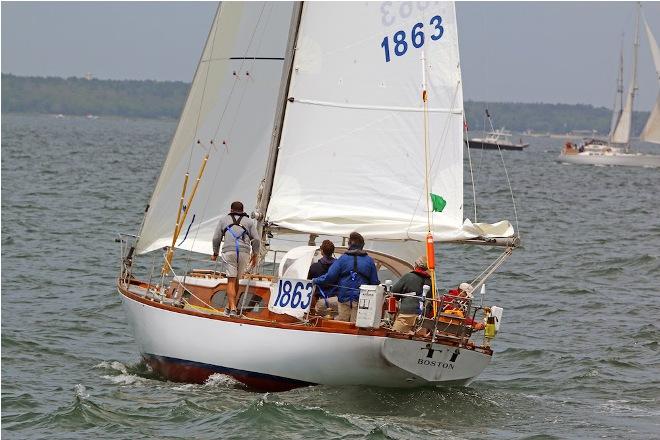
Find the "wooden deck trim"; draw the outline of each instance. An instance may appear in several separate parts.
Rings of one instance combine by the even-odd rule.
[[[128,298],[148,306],[172,312],[208,319],[255,326],[277,328],[289,330],[308,331],[316,332],[381,337],[396,339],[410,339],[422,342],[431,342],[426,339],[417,338],[412,335],[405,335],[384,329],[371,330],[357,327],[349,323],[344,324],[345,328],[341,328],[340,321],[333,322],[328,326],[318,325],[308,326],[301,323],[292,324],[283,322],[259,320],[255,318],[249,319],[237,317],[227,317],[223,315],[212,315],[163,304],[136,294],[123,287],[118,278],[117,285],[118,292]],[[439,337],[433,342],[492,355],[492,350],[483,347],[479,347],[472,343],[462,346],[457,340]],[[132,279],[131,284],[144,288],[148,288],[147,283]]]

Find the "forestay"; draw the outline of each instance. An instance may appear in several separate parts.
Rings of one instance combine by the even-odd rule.
[[[656,97],[656,101],[642,133],[641,134],[640,139],[648,142],[660,143],[660,91]],[[644,18],[645,27],[648,39],[659,85],[660,85],[660,50],[648,24]]]
[[[428,100],[431,192],[444,198],[447,203],[443,211],[432,214],[434,240],[449,241],[484,235],[512,236],[513,230],[507,221],[487,230],[463,220],[463,99],[454,3],[440,2],[342,2],[338,3],[306,2],[303,7],[273,188],[266,219],[283,228],[301,232],[345,236],[355,230],[372,239],[425,239],[427,228],[427,206],[425,186],[424,120],[422,98],[422,56],[424,52]]]
[[[275,110],[281,81],[289,29],[292,17],[292,3],[252,2],[243,3],[223,2],[216,15],[165,163],[151,199],[136,250],[143,253],[171,244],[185,173],[190,172],[187,200],[205,155],[209,152],[209,160],[176,244],[180,248],[210,254],[212,236],[220,216],[228,213],[230,203],[235,200],[243,201],[248,212],[252,209],[259,184],[263,176],[273,128]]]

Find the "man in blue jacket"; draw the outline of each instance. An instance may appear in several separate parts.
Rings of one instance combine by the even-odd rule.
[[[364,238],[358,232],[352,232],[349,237],[348,245],[349,250],[333,263],[326,274],[313,279],[314,284],[333,284],[338,286],[339,312],[335,319],[337,320],[355,322],[357,314],[360,284],[375,285],[379,284],[377,269],[373,259],[363,250],[364,244]]]

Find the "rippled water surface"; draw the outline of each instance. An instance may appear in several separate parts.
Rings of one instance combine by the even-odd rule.
[[[611,438],[644,439],[660,437],[660,196],[660,170],[578,166],[555,163],[562,139],[530,138],[529,151],[504,153],[518,205],[518,214],[524,245],[488,284],[487,302],[504,306],[504,319],[492,363],[471,387],[406,391],[359,387],[311,387],[273,394],[246,391],[227,376],[214,376],[204,385],[187,385],[158,380],[141,364],[114,285],[119,250],[114,240],[116,232],[136,232],[176,123],[172,121],[66,118],[2,115],[2,434],[8,438],[340,438],[344,439],[495,438]],[[479,221],[514,218],[507,186],[498,152],[473,152]],[[441,282],[447,285],[471,278],[497,255],[498,250],[442,246],[438,253]],[[472,190],[466,185],[465,214],[473,218]]]

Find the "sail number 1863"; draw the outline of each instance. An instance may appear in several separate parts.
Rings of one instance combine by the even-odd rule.
[[[402,56],[407,52],[409,45],[407,38],[406,30],[399,30],[392,35],[392,47],[394,55],[398,56]],[[424,24],[418,21],[412,28],[410,34],[410,43],[415,48],[421,48],[425,43],[426,38],[423,30]],[[437,15],[432,17],[429,23],[433,28],[433,33],[430,37],[431,40],[436,41],[440,39],[444,33],[441,16]],[[386,63],[391,61],[390,42],[390,37],[386,36],[382,41],[381,46],[384,50],[385,59]]]
[[[304,283],[300,281],[293,281],[284,279],[280,279],[278,284],[277,295],[273,304],[276,307],[306,310],[310,306],[314,287],[311,281]]]

